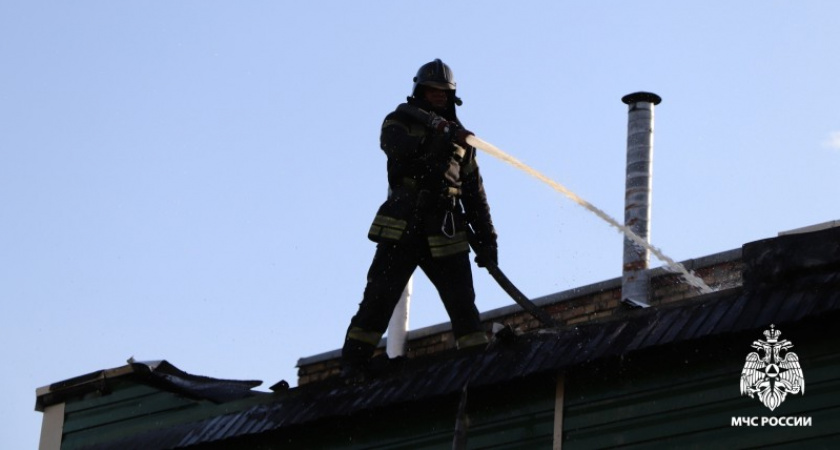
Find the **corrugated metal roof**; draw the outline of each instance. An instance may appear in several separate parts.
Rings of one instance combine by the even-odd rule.
[[[812,290],[797,293],[796,305],[785,305],[785,296],[766,297],[743,293],[740,288],[710,295],[692,304],[666,308],[652,308],[627,314],[625,320],[600,323],[524,335],[486,350],[395,363],[366,384],[355,386],[323,383],[290,390],[288,395],[268,404],[260,404],[244,410],[199,422],[147,433],[122,442],[90,447],[98,449],[118,447],[122,449],[180,448],[304,424],[318,420],[347,416],[397,404],[457,395],[469,379],[471,387],[488,386],[542,373],[556,371],[606,358],[685,341],[692,341],[726,333],[763,328],[769,323],[783,324],[790,321],[792,312],[811,311],[797,321],[840,309],[840,293],[835,290]],[[757,319],[756,312],[761,312],[761,320]]]
[[[337,380],[311,384],[276,394],[276,400],[203,421],[150,432],[123,441],[88,447],[92,449],[118,448],[122,450],[160,448],[181,448],[301,425],[320,420],[344,417],[385,407],[457,395],[468,381],[471,387],[489,386],[545,373],[555,373],[574,366],[690,341],[700,344],[704,339],[763,328],[772,323],[779,325],[839,316],[840,305],[840,245],[828,251],[808,240],[804,246],[801,234],[758,243],[755,248],[744,247],[744,253],[758,255],[750,262],[751,278],[745,286],[712,293],[679,304],[627,311],[620,317],[605,321],[549,330],[541,330],[505,340],[497,340],[484,350],[453,351],[428,357],[408,360],[401,359],[384,365],[370,381],[360,385],[345,386]],[[812,240],[836,239],[840,243],[840,228],[827,234],[811,236]],[[812,255],[802,255],[800,251],[811,251]]]

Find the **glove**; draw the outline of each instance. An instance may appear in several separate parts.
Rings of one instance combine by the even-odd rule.
[[[429,113],[428,126],[438,132],[443,133],[449,136],[450,140],[454,143],[464,147],[469,146],[466,142],[467,137],[475,133],[465,129],[455,122],[449,121],[438,115],[433,113]]]
[[[462,147],[468,147],[466,140],[468,136],[474,135],[474,133],[459,126],[452,124],[456,126],[450,128],[450,136],[453,142],[458,145]]]
[[[442,117],[434,113],[430,112],[428,114],[428,126],[434,130],[441,133],[448,133],[450,130],[452,125],[449,121]]]
[[[481,247],[476,256],[474,260],[479,267],[493,267],[498,266],[498,250],[496,245],[486,245]]]

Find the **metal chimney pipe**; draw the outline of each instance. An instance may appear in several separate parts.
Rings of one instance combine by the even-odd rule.
[[[654,112],[654,106],[660,103],[661,99],[658,95],[647,92],[636,92],[623,97],[622,101],[629,106],[627,147],[625,206],[625,226],[649,243],[649,225],[651,214],[651,200]],[[648,270],[650,258],[650,251],[625,237],[623,251],[622,302],[635,307],[648,307],[650,286]]]
[[[394,358],[405,355],[406,351],[407,338],[409,323],[410,299],[413,288],[413,275],[407,283],[389,322],[388,333],[386,341],[386,353],[390,358]]]
[[[390,319],[387,331],[386,348],[386,354],[391,358],[405,356],[407,344],[407,339],[409,323],[410,300],[413,289],[413,274],[409,279],[394,310]],[[390,187],[388,189],[388,197],[392,196],[392,191]]]

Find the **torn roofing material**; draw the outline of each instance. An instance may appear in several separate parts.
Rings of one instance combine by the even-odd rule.
[[[139,382],[183,395],[189,398],[208,400],[212,402],[219,403],[250,397],[260,393],[251,389],[262,384],[260,380],[226,380],[188,374],[164,360],[144,362],[139,362],[129,359],[127,365],[111,369],[102,370],[76,377],[37,389],[36,410],[43,411],[46,406],[62,402],[69,397],[97,391],[107,391],[107,380],[130,377]]]

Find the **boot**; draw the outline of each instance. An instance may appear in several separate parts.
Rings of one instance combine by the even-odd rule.
[[[364,382],[369,376],[369,371],[370,361],[376,347],[371,344],[353,339],[347,338],[342,350],[340,377],[348,384],[358,384]]]

